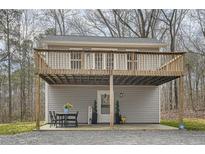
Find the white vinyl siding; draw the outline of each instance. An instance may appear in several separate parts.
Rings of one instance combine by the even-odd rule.
[[[126,116],[126,123],[159,123],[160,119],[159,103],[159,87],[155,86],[114,86],[114,92],[115,102],[119,99],[120,105],[120,111],[122,115]],[[97,90],[109,90],[109,86],[52,86],[48,85],[47,94],[48,110],[59,112],[63,112],[63,105],[68,102],[73,103],[74,109],[79,111],[79,118],[78,116],[79,123],[87,123],[88,106],[93,106],[94,100],[97,100]],[[120,93],[123,93],[123,97],[120,97]]]

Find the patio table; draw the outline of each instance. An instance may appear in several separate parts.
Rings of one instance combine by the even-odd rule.
[[[68,113],[56,113],[56,117],[58,120],[58,122],[56,126],[57,128],[59,124],[60,127],[77,127],[78,125],[78,119],[77,121],[78,115],[78,110],[77,112],[73,112],[66,114]]]

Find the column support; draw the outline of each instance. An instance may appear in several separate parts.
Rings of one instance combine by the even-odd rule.
[[[113,75],[110,75],[110,127],[113,127],[114,125],[114,97],[113,82]]]
[[[40,77],[37,73],[35,80],[35,106],[36,120],[36,129],[39,130],[40,128]]]
[[[184,82],[183,77],[182,75],[179,79],[179,128],[182,129],[184,128],[183,121],[184,107]]]

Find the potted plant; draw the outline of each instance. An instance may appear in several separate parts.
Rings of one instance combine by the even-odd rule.
[[[117,100],[115,106],[115,122],[116,124],[120,124],[121,117],[120,113],[119,104],[119,100]]]
[[[125,116],[121,116],[120,120],[121,118],[120,122],[121,121],[122,124],[124,124],[126,123],[126,117]]]
[[[67,114],[69,113],[69,110],[74,106],[70,103],[66,103],[64,106],[64,113]]]
[[[92,115],[92,124],[97,124],[97,101],[95,99],[94,103]]]

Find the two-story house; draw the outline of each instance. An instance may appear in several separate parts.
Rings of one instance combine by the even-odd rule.
[[[86,36],[47,36],[41,40],[41,45],[35,49],[36,73],[36,104],[37,126],[39,128],[40,110],[40,78],[46,82],[45,89],[45,120],[49,122],[49,116],[48,111],[62,112],[64,103],[71,102],[75,110],[79,111],[78,123],[88,123],[88,106],[93,106],[94,101],[97,100],[97,123],[109,123],[112,127],[114,123],[114,117],[115,103],[118,99],[121,114],[126,117],[126,123],[160,123],[160,85],[175,79],[179,78],[180,117],[182,120],[183,100],[183,82],[182,78],[184,73],[184,52],[163,52],[159,50],[167,45],[155,39],[143,38],[119,38]]]

